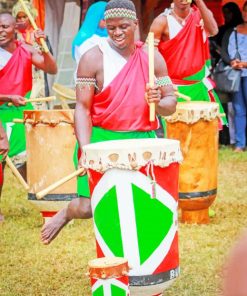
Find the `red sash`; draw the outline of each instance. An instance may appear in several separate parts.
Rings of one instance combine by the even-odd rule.
[[[31,53],[24,48],[21,43],[17,42],[17,47],[12,56],[8,62],[5,67],[0,70],[0,93],[8,95],[19,95],[23,96],[32,89],[32,66]]]
[[[179,79],[179,80],[192,75],[196,73],[202,69],[205,65],[205,61],[210,58],[209,53],[208,40],[205,42],[203,39],[203,33],[206,34],[201,24],[201,16],[198,8],[194,6],[192,8],[193,10],[186,24],[183,28],[175,37],[168,41],[161,41],[158,47],[160,52],[166,61],[169,75],[173,79]]]
[[[144,97],[146,85],[148,81],[148,60],[147,53],[142,50],[142,43],[138,43],[135,51],[121,71],[119,73],[107,87],[99,94],[95,95],[91,112],[93,125],[101,127],[105,129],[116,131],[148,131],[156,129],[159,127],[158,118],[154,123],[149,122],[149,107]]]

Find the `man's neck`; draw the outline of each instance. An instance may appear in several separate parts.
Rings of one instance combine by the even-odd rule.
[[[187,17],[191,10],[191,7],[189,6],[184,9],[182,9],[178,7],[174,6],[174,7],[173,9],[176,14],[182,18],[183,18]]]
[[[17,46],[16,45],[15,41],[12,41],[7,44],[5,45],[7,46],[2,46],[1,48],[9,52],[9,53],[13,53],[16,49]]]
[[[124,59],[128,60],[130,56],[134,53],[136,47],[134,43],[130,46],[126,47],[127,48],[121,49],[117,48],[111,40],[110,39],[109,43],[112,48],[121,55]]]

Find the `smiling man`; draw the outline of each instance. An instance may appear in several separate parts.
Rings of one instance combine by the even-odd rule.
[[[134,4],[129,0],[112,0],[106,5],[105,17],[109,38],[102,38],[99,45],[86,52],[81,58],[78,68],[76,86],[77,101],[75,111],[75,131],[78,142],[79,166],[81,166],[83,150],[84,145],[101,141],[140,138],[155,138],[155,131],[159,126],[158,118],[153,122],[149,122],[149,103],[155,103],[157,113],[164,115],[172,114],[176,107],[176,99],[171,81],[167,75],[167,71],[164,59],[157,51],[154,58],[156,83],[152,89],[148,85],[148,57],[146,49],[141,42],[135,43],[134,36],[138,21]],[[43,243],[48,244],[59,232],[64,225],[74,218],[88,218],[92,216],[89,190],[86,176],[79,176],[78,181],[78,192],[79,198],[72,201],[69,206],[61,211],[50,220],[42,229],[41,236]]]
[[[8,134],[10,145],[9,156],[12,157],[25,151],[25,135],[23,125],[12,124],[13,118],[23,118],[23,110],[32,109],[31,103],[27,104],[27,100],[22,97],[29,97],[32,86],[32,64],[48,73],[55,74],[57,70],[56,62],[50,53],[45,53],[37,50],[27,44],[17,41],[15,37],[15,33],[16,23],[14,18],[8,13],[2,13],[0,16],[0,120]],[[36,31],[35,36],[38,42],[41,37],[45,37],[44,33],[40,31]],[[14,106],[9,106],[5,103],[11,101]],[[4,219],[3,218],[0,212],[0,220]],[[25,168],[23,171],[25,175]],[[1,184],[0,186],[0,193],[1,191]]]

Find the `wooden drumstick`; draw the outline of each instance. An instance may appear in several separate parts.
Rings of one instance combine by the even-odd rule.
[[[175,91],[174,94],[178,97],[183,99],[187,101],[191,101],[191,97],[188,96],[181,93],[177,91]]]
[[[9,157],[8,155],[6,158],[6,162],[9,167],[13,173],[19,181],[27,191],[29,190],[29,186],[28,185],[24,179],[16,168],[15,166]]]
[[[78,169],[69,175],[57,181],[41,191],[36,194],[37,199],[41,199],[50,192],[57,188],[58,187],[62,185],[73,178],[81,174],[85,169],[86,168],[80,168]]]
[[[23,8],[25,13],[28,17],[31,24],[34,30],[38,30],[38,28],[33,18],[24,1],[23,0],[19,0]],[[44,39],[45,38],[40,38],[40,42],[45,53],[48,53],[49,51],[48,47]]]
[[[148,48],[149,66],[149,83],[150,87],[153,87],[154,85],[154,34],[153,32],[149,32],[148,37]],[[150,122],[156,121],[155,120],[155,103],[150,103],[149,108],[149,118]]]
[[[56,97],[55,96],[51,96],[49,97],[37,98],[29,99],[28,98],[27,103],[40,102],[45,102],[52,101],[56,100]],[[9,101],[8,106],[12,106],[13,104],[14,103],[10,102]]]

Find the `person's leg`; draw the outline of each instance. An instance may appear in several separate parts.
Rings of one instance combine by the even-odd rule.
[[[69,203],[68,207],[61,210],[54,216],[44,225],[41,231],[41,240],[44,244],[48,244],[58,235],[61,230],[67,223],[73,219],[88,219],[92,217],[91,202],[90,198],[85,198],[82,197],[74,199]]]
[[[236,93],[234,93],[233,98],[233,105],[235,116],[234,120],[235,126],[236,138],[236,142],[235,147],[236,147],[235,151],[240,151],[244,149],[246,142],[245,144],[246,139],[245,137],[246,117],[246,109],[244,101],[244,95],[243,91],[244,85],[244,80],[242,77],[241,81],[240,90]]]
[[[230,141],[230,145],[234,145],[236,140],[235,139],[235,134],[234,117],[234,113],[233,106],[232,102],[229,102],[228,105],[228,119],[229,129]]]
[[[4,167],[3,163],[0,163],[0,203],[1,201],[1,196],[3,184],[4,176]],[[0,223],[4,221],[4,217],[2,213],[1,212],[1,207],[0,210]]]

